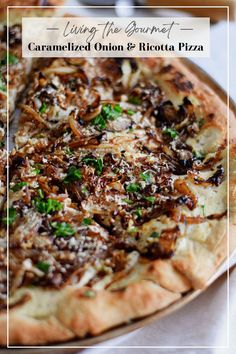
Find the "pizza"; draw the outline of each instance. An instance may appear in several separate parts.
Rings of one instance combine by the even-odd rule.
[[[227,116],[225,103],[178,59],[157,58],[137,59],[108,59],[61,58],[40,60],[32,74],[31,79],[21,103],[19,126],[15,136],[15,147],[10,154],[10,203],[7,217],[5,208],[4,217],[10,228],[10,292],[9,337],[11,344],[35,345],[66,341],[91,335],[97,335],[111,328],[148,315],[164,308],[177,301],[191,290],[204,288],[227,254]],[[6,325],[6,315],[3,310],[0,320],[0,329]]]

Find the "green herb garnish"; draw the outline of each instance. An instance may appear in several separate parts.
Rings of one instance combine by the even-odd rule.
[[[54,230],[54,235],[58,237],[66,237],[71,236],[75,234],[75,230],[71,227],[71,225],[65,222],[60,223],[58,222],[52,222],[51,225]]]
[[[130,205],[133,204],[133,201],[127,198],[124,198],[123,201],[128,204]]]
[[[92,120],[92,124],[96,126],[99,126],[100,129],[105,129],[106,127],[106,119],[100,114]]]
[[[177,137],[178,136],[178,132],[174,129],[170,128],[165,128],[163,131],[164,134],[168,135],[173,139]]]
[[[160,233],[156,232],[153,232],[150,236],[150,237],[155,238],[159,238],[160,237]]]
[[[82,221],[81,225],[86,226],[91,225],[92,221],[92,219],[88,218],[84,218]]]
[[[201,205],[203,217],[207,216],[206,215],[206,211],[205,208],[206,210],[206,205],[204,204],[202,205]]]
[[[8,91],[7,90],[6,86],[0,85],[0,91],[4,92]]]
[[[41,169],[37,168],[32,168],[31,172],[32,170],[32,174],[33,172],[35,175],[39,175],[41,171]]]
[[[87,165],[92,165],[95,169],[96,172],[99,176],[102,172],[103,166],[103,160],[100,158],[98,159],[90,157],[85,157],[81,160]]]
[[[15,192],[20,191],[23,187],[27,185],[27,182],[20,182],[18,183],[17,183],[11,188],[13,192]]]
[[[96,296],[96,293],[92,290],[87,290],[82,294],[86,297],[92,298]]]
[[[50,265],[49,263],[43,261],[39,261],[36,265],[36,267],[45,273],[47,273],[49,271]]]
[[[7,89],[6,85],[3,81],[1,73],[0,74],[0,91],[5,92],[7,91]]]
[[[128,232],[131,233],[136,233],[140,230],[136,227],[132,227],[128,229]]]
[[[109,104],[107,105],[103,105],[101,111],[101,113],[92,120],[92,124],[99,127],[101,129],[105,129],[106,127],[107,121],[117,119],[122,113],[122,109],[120,105],[118,104],[113,107],[113,106]]]
[[[34,165],[31,170],[33,174],[34,173],[36,173],[34,174],[39,175],[41,172],[43,165],[39,163],[38,163],[34,164]]]
[[[39,110],[40,114],[41,112],[42,114],[46,112],[47,106],[45,102],[43,102]]]
[[[147,196],[149,197],[144,197],[145,201],[146,200],[152,204],[154,204],[155,200],[155,197],[153,196]]]
[[[150,183],[151,178],[151,174],[148,172],[143,172],[145,173],[140,173],[140,175],[141,179],[145,181],[146,183]]]
[[[10,66],[11,65],[17,64],[19,61],[19,59],[14,55],[10,53],[9,52],[8,58]]]
[[[19,61],[19,59],[14,55],[10,53],[7,56],[7,53],[6,53],[4,58],[3,58],[0,63],[1,67],[3,65],[7,65],[7,62],[9,62],[9,65],[13,65],[18,63]]]
[[[131,183],[126,187],[126,191],[130,193],[133,193],[140,192],[141,188],[141,186],[139,184],[135,183]]]
[[[14,207],[10,207],[8,210],[8,214],[6,210],[6,216],[2,219],[4,224],[7,225],[11,225],[15,220],[17,216],[17,213]]]
[[[56,200],[48,198],[50,199],[45,200],[47,201],[41,200],[36,200],[35,205],[36,208],[38,212],[39,212],[42,214],[49,214],[56,211],[60,211],[62,208],[62,204]]]
[[[66,147],[65,150],[66,154],[70,157],[71,156],[73,156],[73,150],[72,150],[68,147]]]
[[[88,192],[88,190],[86,186],[82,186],[81,191],[83,194],[87,194]]]
[[[42,189],[40,188],[36,191],[38,192],[38,196],[42,199],[44,198],[44,193]]]
[[[82,174],[81,170],[76,168],[75,166],[71,166],[68,170],[67,172],[67,176],[65,177],[64,182],[65,183],[67,184],[72,183],[81,179],[82,179]]]
[[[132,115],[136,113],[132,110],[130,108],[129,110],[128,108],[127,113],[128,115]]]
[[[130,96],[128,100],[129,103],[136,105],[141,105],[142,102],[140,98],[136,96]]]
[[[140,207],[138,207],[135,212],[138,217],[141,218],[142,216],[142,208]]]

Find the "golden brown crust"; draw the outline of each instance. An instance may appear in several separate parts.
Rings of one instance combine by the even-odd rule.
[[[186,248],[184,250],[178,249],[172,261],[174,266],[183,274],[188,278],[192,285],[194,289],[204,288],[207,284],[207,282],[215,272],[218,267],[227,256],[227,242],[226,223],[226,219],[225,222],[220,225],[217,225],[217,228],[213,230],[211,236],[213,238],[213,242],[210,246],[210,240],[203,243],[195,242],[188,239]]]
[[[69,288],[65,289],[59,299],[55,299],[54,310],[50,316],[39,318],[33,318],[26,304],[20,308],[12,309],[10,317],[10,343],[15,344],[20,343],[30,345],[35,343],[40,344],[48,342],[69,340],[75,336],[83,337],[88,334],[97,335],[107,329],[129,321],[135,318],[139,318],[152,313],[167,306],[181,297],[179,293],[173,293],[163,288],[152,282],[143,280],[130,285],[123,289],[116,291],[98,291],[95,296],[90,298],[85,295],[88,288],[83,288],[79,289],[73,288]],[[43,295],[43,299],[38,292],[35,306],[40,306],[40,301],[45,300],[45,293],[42,288]],[[49,292],[48,296],[53,295]]]
[[[31,293],[32,297],[29,303],[13,308],[10,317],[10,344],[39,344],[48,342],[68,340],[76,336],[82,337],[88,334],[96,335],[105,330],[133,319],[141,317],[162,309],[180,298],[181,294],[189,290],[191,286],[195,289],[205,287],[208,280],[227,255],[225,225],[223,220],[216,229],[212,229],[206,241],[200,242],[190,238],[186,240],[185,248],[180,245],[171,261],[165,260],[150,262],[149,267],[142,272],[137,282],[130,280],[124,288],[114,291],[116,284],[112,284],[109,290],[96,291],[94,296],[88,297],[84,295],[88,288],[75,289],[71,287],[67,287],[57,293],[48,291],[41,289],[20,289]],[[226,123],[226,105],[214,92],[198,79],[196,75],[184,66],[179,59],[172,61],[173,66],[169,72],[156,72],[159,82],[161,78],[165,91],[168,86],[177,104],[186,94],[196,98],[201,102],[200,110],[208,117],[205,129],[214,127],[217,139],[210,143],[222,145],[225,141],[227,132]],[[151,59],[148,64],[150,68],[161,61],[163,67],[170,62],[166,59]],[[177,71],[184,74],[180,83],[173,82]],[[43,314],[37,312],[39,304],[45,302],[50,304],[43,309]],[[189,84],[183,84],[182,80],[187,79],[192,83],[193,87]],[[182,83],[181,90],[175,86]],[[214,116],[210,115],[214,111]]]

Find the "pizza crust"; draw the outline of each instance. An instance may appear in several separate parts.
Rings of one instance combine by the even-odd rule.
[[[31,298],[31,306],[26,302],[23,306],[17,307],[11,311],[9,319],[11,323],[10,334],[10,343],[15,344],[19,343],[29,345],[37,343],[42,344],[46,342],[61,341],[69,340],[76,336],[83,337],[89,334],[93,335],[97,335],[105,330],[136,318],[140,318],[163,308],[180,298],[180,294],[171,292],[150,281],[142,280],[137,283],[131,284],[124,289],[113,291],[98,291],[94,297],[89,298],[84,295],[89,288],[76,289],[75,287],[68,287],[63,290],[59,296],[53,299],[53,293],[44,289],[38,289],[35,291],[27,289],[25,291]],[[37,311],[42,305],[42,301],[48,301],[48,305],[53,307],[53,312],[46,316],[37,312],[36,317],[32,311]]]

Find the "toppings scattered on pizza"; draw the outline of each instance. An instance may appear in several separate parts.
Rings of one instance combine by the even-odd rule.
[[[176,249],[186,247],[189,238],[200,243],[207,239],[204,228],[216,226],[226,213],[225,139],[212,116],[205,116],[191,85],[179,73],[174,80],[168,77],[174,69],[169,65],[161,69],[156,66],[154,76],[149,61],[129,59],[64,59],[42,60],[38,69],[34,74],[26,96],[21,105],[22,110],[19,129],[15,137],[16,147],[10,155],[10,205],[8,222],[10,229],[10,283],[12,293],[22,286],[37,285],[58,288],[67,285],[88,286],[92,289],[109,288],[117,277],[125,276],[139,264],[155,260],[175,258]],[[178,90],[177,99],[173,100],[170,94],[168,85]],[[215,134],[214,142],[209,139],[209,133]]]

